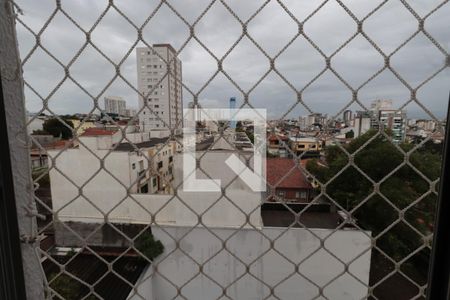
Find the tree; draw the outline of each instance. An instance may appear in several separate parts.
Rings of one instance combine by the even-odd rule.
[[[345,133],[345,138],[348,139],[354,138],[354,131],[352,130],[348,131],[350,132]]]
[[[160,240],[155,240],[153,235],[148,232],[146,232],[140,236],[136,242],[136,247],[141,253],[145,255],[145,257],[152,261],[161,254],[163,253],[164,249],[164,247]]]
[[[55,118],[53,118],[46,120],[43,124],[43,130],[47,132],[55,137],[60,137],[65,140],[72,138],[73,135],[72,130],[74,127],[72,121],[65,119],[63,124],[59,119]]]
[[[371,130],[343,147],[350,154],[355,153],[354,162],[359,169],[352,166],[345,168],[348,162],[348,155],[340,148],[336,146],[330,146],[325,149],[326,166],[319,164],[318,160],[310,160],[306,166],[307,170],[323,183],[329,182],[327,188],[327,194],[346,210],[351,211],[361,228],[371,231],[374,237],[384,232],[376,241],[377,246],[398,262],[417,249],[422,243],[422,237],[402,221],[385,232],[386,228],[398,219],[398,213],[394,206],[401,210],[407,208],[404,219],[424,235],[429,235],[432,230],[432,224],[434,220],[434,208],[437,197],[435,193],[422,197],[430,188],[429,184],[414,168],[433,181],[439,178],[442,158],[440,151],[434,144],[427,144],[410,154],[409,160],[413,167],[405,165],[393,172],[404,160],[404,154],[383,135]],[[406,262],[405,267],[414,277],[426,278],[427,274],[428,256],[421,252]],[[373,183],[360,172],[361,169],[372,181],[380,183],[380,194],[371,195],[374,190]],[[400,147],[406,152],[412,150],[414,145],[401,143]],[[376,259],[382,259],[374,253],[373,264],[377,264]],[[338,172],[342,172],[336,178],[332,179]]]
[[[51,281],[50,287],[65,299],[70,300],[74,300],[79,299],[83,294],[83,286],[80,282],[65,274],[60,274],[58,276],[54,273],[49,276],[48,280]]]

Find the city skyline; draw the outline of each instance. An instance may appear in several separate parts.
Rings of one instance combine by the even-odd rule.
[[[94,44],[117,64],[131,48],[130,53],[121,66],[121,74],[137,89],[135,48],[145,45],[141,42],[133,46],[137,31],[123,19],[115,10],[111,9],[92,34]],[[138,108],[138,94],[119,78],[102,92],[103,88],[114,76],[115,71],[112,65],[89,45],[70,68],[71,74],[85,89],[100,100],[109,95],[120,96],[127,100],[127,105]],[[391,57],[391,65],[414,87],[437,70],[446,59],[421,32]],[[330,2],[306,23],[304,29],[308,36],[329,56],[355,32],[356,24],[337,3]],[[296,34],[298,27],[278,4],[270,2],[248,25],[248,33],[272,58]],[[402,4],[390,3],[379,12],[382,16],[368,18],[364,23],[364,30],[386,53],[390,53],[405,40],[414,33],[413,17]],[[331,65],[355,88],[382,67],[385,61],[360,34],[331,59]],[[300,35],[275,61],[275,66],[296,88],[301,89],[325,67],[325,59]],[[220,59],[239,37],[242,27],[221,3],[215,3],[195,27],[196,36]],[[224,60],[223,68],[245,91],[252,87],[269,68],[269,61],[248,38],[244,37]],[[303,101],[314,112],[326,113],[334,115],[352,99],[351,91],[328,70],[302,93]],[[277,75],[272,71],[249,96],[249,101],[256,107],[267,108],[271,118],[276,118],[295,104],[298,95]],[[84,35],[61,14],[57,14],[42,36],[42,44],[66,65],[83,45]],[[217,69],[217,63],[195,40],[191,38],[179,55],[183,65],[183,83],[195,93],[199,91]],[[143,30],[143,35],[148,44],[159,43],[171,43],[177,51],[189,37],[188,28],[166,5],[162,5],[150,22]],[[39,48],[24,66],[26,81],[45,98],[64,74],[63,69]],[[393,99],[396,109],[410,99],[410,93],[390,71],[385,70],[358,92],[359,99],[367,108],[374,99]],[[450,75],[448,67],[417,92],[417,97],[439,120],[445,116],[448,97],[448,83]],[[93,101],[73,83],[65,82],[55,93],[49,103],[50,110],[59,114],[79,112],[88,113]],[[198,100],[203,107],[227,107],[229,97],[236,96],[238,106],[242,105],[243,94],[222,74],[218,74],[199,95]],[[102,10],[107,6],[103,3],[96,3],[89,14],[85,14],[83,1],[64,3],[81,27],[88,30]],[[439,13],[426,20],[425,27],[446,50],[450,45],[450,38],[445,33],[445,15],[443,11],[450,10],[448,6],[442,8]],[[28,3],[21,6],[24,12],[23,18],[36,31],[40,29],[39,17],[50,9],[47,2],[39,5]],[[127,12],[131,19],[138,24],[142,23],[155,6],[156,1],[142,4],[138,12],[118,1],[116,5]],[[172,3],[177,10],[181,10],[190,23],[198,17],[199,5],[193,5],[191,1]],[[18,23],[18,36],[22,56],[26,55],[35,39]],[[238,16],[246,20],[258,6],[235,1],[228,1],[229,6],[240,12]],[[28,111],[35,112],[42,108],[42,101],[26,86],[25,91]],[[314,4],[297,4],[292,1],[286,1],[287,7],[302,16],[314,10]],[[416,103],[405,107],[411,118],[430,118]],[[370,12],[371,5],[347,3],[359,18]],[[419,13],[426,14],[437,2],[422,3],[413,0],[411,4]],[[310,113],[305,108],[296,106],[287,117],[296,117]],[[183,89],[184,106],[194,98],[187,90]],[[386,27],[396,23],[392,33],[386,33]],[[354,111],[364,109],[356,104],[348,108]],[[268,14],[273,11],[278,12],[274,18]],[[213,28],[221,28],[220,34]],[[418,63],[410,64],[411,58]],[[54,77],[42,76],[51,73]]]

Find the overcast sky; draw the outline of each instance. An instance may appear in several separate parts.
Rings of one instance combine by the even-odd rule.
[[[135,45],[138,33],[118,12],[111,8],[92,33],[93,43],[112,60],[119,63],[129,51],[132,51],[121,66],[121,72],[134,87],[137,82]],[[70,73],[87,91],[100,99],[108,95],[120,96],[126,99],[128,106],[137,107],[137,94],[119,78],[104,91],[105,86],[114,76],[115,68],[89,45],[70,68]],[[398,0],[391,0],[364,22],[364,30],[385,53],[389,54],[417,30],[418,21]],[[420,33],[392,57],[391,64],[412,87],[417,86],[446,63],[445,55],[436,48],[424,34]],[[328,56],[356,32],[356,22],[334,1],[329,1],[303,26],[306,33]],[[297,34],[298,26],[276,1],[271,1],[248,25],[248,32],[271,57],[275,55]],[[357,88],[384,65],[384,59],[363,36],[359,35],[331,59],[332,66],[352,86]],[[195,35],[220,59],[242,34],[242,26],[218,0],[195,26]],[[301,35],[276,59],[276,67],[296,89],[301,89],[325,67],[325,60]],[[269,70],[269,61],[248,38],[244,37],[224,61],[223,68],[243,90],[248,91]],[[64,64],[69,63],[85,42],[86,36],[59,11],[41,36],[42,45]],[[337,114],[352,98],[351,92],[328,70],[303,92],[303,100],[315,112]],[[250,101],[256,108],[267,108],[270,118],[279,117],[294,106],[297,100],[295,92],[273,71],[250,93]],[[178,51],[189,38],[189,28],[164,3],[143,30],[143,37],[147,43],[171,43]],[[217,62],[192,38],[179,54],[183,64],[183,83],[196,94],[217,70]],[[24,66],[24,78],[42,97],[47,97],[64,76],[64,70],[39,47]],[[410,99],[410,92],[389,70],[385,70],[359,91],[359,100],[368,106],[373,99],[392,99],[397,108]],[[68,79],[50,98],[49,106],[52,111],[60,114],[91,111],[93,104],[92,99]],[[450,71],[448,67],[418,91],[419,100],[439,118],[445,117],[450,83]],[[218,74],[199,95],[199,101],[205,107],[228,107],[228,98],[235,95],[242,104],[242,93],[222,74]],[[82,28],[89,30],[106,7],[109,1],[63,0],[61,5]],[[39,32],[56,6],[54,0],[16,0],[24,12],[20,17],[34,32]],[[448,53],[450,49],[450,4],[448,3],[426,19],[425,28]],[[139,27],[150,16],[160,1],[152,0],[116,1],[115,5]],[[193,22],[212,0],[167,0],[189,23]],[[282,0],[298,20],[304,20],[323,1],[301,0]],[[265,1],[257,0],[227,0],[226,2],[243,21],[247,20]],[[382,0],[345,0],[346,4],[360,20],[379,4]],[[35,38],[19,23],[17,27],[21,57],[25,57],[35,44]],[[424,16],[443,0],[408,1],[420,16]],[[26,87],[27,111],[34,112],[42,110],[42,100]],[[423,110],[414,103],[406,107],[409,117],[427,117]],[[288,116],[295,117],[308,114],[304,107],[296,105]],[[193,96],[184,89],[183,98],[185,107]],[[361,110],[360,106],[352,105],[351,110]],[[141,41],[136,46],[143,46]]]

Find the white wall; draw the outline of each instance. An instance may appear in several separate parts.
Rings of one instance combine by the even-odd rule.
[[[153,276],[154,271],[152,265],[149,265],[142,273],[135,285],[135,286],[137,290],[138,291],[132,290],[127,298],[127,300],[139,300],[146,299],[153,300],[153,288],[152,284]]]
[[[80,148],[68,149],[59,154],[60,150],[54,150],[48,151],[49,162],[49,166],[53,165],[51,158],[55,158],[55,168],[50,168],[50,177],[53,209],[55,212],[60,210],[58,214],[62,221],[68,220],[92,222],[97,222],[107,213],[117,204],[123,199],[127,198],[127,188],[131,187],[131,192],[136,194],[137,188],[131,184],[136,181],[139,169],[139,161],[143,160],[144,164],[144,168],[147,168],[147,160],[142,156],[133,153],[113,151],[108,154],[109,150],[96,150],[97,157],[103,158],[105,169],[102,169],[99,159],[80,145]],[[131,165],[136,162],[136,169],[132,170]],[[107,169],[111,174],[104,170]],[[64,173],[69,179],[65,178]],[[81,188],[82,195],[79,189]]]
[[[323,287],[323,295],[329,299],[338,300],[360,299],[367,295],[367,285],[369,281],[370,259],[370,243],[369,232],[346,230],[340,230],[334,233],[330,230],[320,229],[311,229],[313,234],[302,228],[293,228],[284,233],[285,228],[265,228],[261,231],[249,229],[234,230],[230,229],[212,229],[213,232],[224,240],[231,236],[226,243],[227,250],[222,250],[222,242],[204,228],[196,228],[189,232],[190,228],[170,227],[159,228],[153,226],[152,231],[156,238],[161,240],[165,247],[165,252],[153,263],[158,270],[153,279],[153,300],[172,299],[176,294],[176,289],[163,278],[161,274],[167,277],[175,284],[180,286],[199,273],[199,266],[178,249],[167,257],[164,257],[177,247],[169,234],[176,240],[181,240],[179,247],[199,263],[207,262],[203,267],[203,272],[225,287],[231,284],[226,291],[229,299],[281,299],[285,300],[318,299],[325,299],[319,295],[319,290],[316,285]],[[201,273],[181,290],[185,299],[219,299],[223,289]],[[329,235],[323,246],[345,263],[355,260],[349,264],[349,272],[345,273],[344,264],[320,247],[320,240],[315,235],[324,238]],[[269,288],[246,273],[245,264],[249,266],[249,272],[266,283],[270,287],[274,287],[274,293],[279,298],[271,297]],[[297,273],[279,285],[275,286],[295,271],[294,265],[283,258],[282,254],[296,264],[300,264],[299,271],[303,276]],[[282,255],[270,249],[269,241],[261,234],[267,235],[272,240],[280,236],[273,245]],[[246,274],[235,283],[230,284],[242,274]],[[326,284],[340,274],[339,278],[328,285]],[[269,250],[261,259],[257,257]],[[240,259],[237,259],[228,253],[232,253]],[[314,283],[309,282],[306,277]]]
[[[27,130],[28,134],[32,134],[33,131],[38,130],[43,130],[43,126],[44,120],[37,117],[32,120],[31,122],[30,121],[32,117],[28,116],[26,121],[31,123],[28,124],[27,126]]]
[[[356,138],[362,135],[371,129],[371,118],[367,117],[356,117],[354,120],[354,138]]]
[[[100,168],[100,163],[97,158],[88,152],[75,149],[69,149],[61,154],[56,161],[56,167],[80,187],[88,181],[83,188],[83,196],[78,195],[78,188],[66,179],[54,167],[50,171],[50,176],[53,206],[55,212],[59,210],[58,216],[61,221],[72,221],[100,223],[104,222],[104,214],[108,214],[110,222],[147,224],[155,218],[156,223],[166,225],[193,226],[199,222],[198,215],[202,215],[202,223],[208,226],[233,227],[250,226],[247,222],[247,215],[251,215],[249,219],[252,226],[261,227],[262,223],[260,213],[261,194],[252,192],[239,178],[231,183],[226,193],[229,199],[223,198],[220,192],[201,193],[183,192],[180,186],[176,197],[172,195],[162,195],[138,194],[134,191],[127,195],[126,187],[136,180],[136,170],[131,170],[131,162],[141,159],[133,153],[120,152],[112,151],[105,159],[105,167],[119,179],[125,186],[121,185],[117,180],[103,170],[96,173]],[[212,177],[222,179],[224,185],[228,184],[235,176],[231,171],[226,169],[222,166],[225,154],[217,152],[218,156],[208,153],[202,160],[202,164]],[[180,156],[174,154],[174,168],[175,186],[180,182],[182,175]],[[106,155],[107,151],[97,151],[100,158]],[[55,156],[58,151],[50,151],[50,156]],[[86,199],[90,200],[93,204],[89,203]],[[67,204],[74,199],[73,203]]]

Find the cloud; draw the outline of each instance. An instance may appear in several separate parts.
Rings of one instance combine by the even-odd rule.
[[[199,94],[199,101],[206,107],[227,107],[229,97],[236,96],[240,105],[244,95],[232,82],[237,83],[244,93],[248,93],[250,103],[256,107],[267,108],[271,118],[279,117],[297,103],[298,95],[292,87],[302,92],[302,99],[314,111],[335,114],[351,100],[351,91],[329,70],[308,86],[308,83],[325,68],[325,59],[315,47],[319,47],[325,55],[331,55],[356,32],[357,24],[335,1],[329,1],[313,16],[306,21],[304,28],[306,35],[313,41],[314,46],[302,35],[285,48],[298,31],[298,26],[276,1],[272,1],[248,22],[247,29],[253,40],[271,57],[276,56],[275,65],[283,78],[273,72],[266,74],[270,65],[269,60],[248,37],[244,37],[230,53],[230,48],[242,35],[241,24],[222,3],[217,0],[195,25],[194,31],[199,40],[219,59],[223,59],[223,68],[230,78],[219,73],[206,88],[206,84],[217,69],[217,62],[193,38],[186,44],[189,37],[189,27],[185,22],[192,24],[209,5],[209,0],[167,0],[185,20],[180,18],[165,4],[158,6],[160,1],[135,1],[132,6],[127,0],[114,1],[114,5],[139,27],[155,12],[143,31],[143,37],[147,43],[170,43],[177,49],[185,45],[179,56],[183,63],[183,83],[195,94]],[[115,95],[124,97],[130,106],[137,107],[137,93],[119,78],[111,83],[116,69],[93,46],[87,46],[79,56],[75,56],[85,42],[85,36],[62,12],[58,12],[41,36],[42,45],[65,66],[75,59],[68,69],[74,79],[85,88],[86,92],[69,80],[60,84],[65,70],[41,49],[36,50],[24,66],[25,80],[45,99],[49,99],[49,108],[56,113],[90,112],[93,107],[93,97],[101,107],[104,95]],[[420,33],[391,56],[391,66],[414,88],[435,72],[444,66],[450,47],[450,30],[447,19],[450,10],[448,2],[425,20],[425,28],[441,46],[445,53],[438,49],[424,34]],[[120,73],[135,87],[137,78],[135,46],[143,46],[142,42],[137,43],[137,30],[114,8],[110,8],[91,34],[93,42],[107,57],[120,66]],[[389,1],[386,5],[365,20],[362,28],[383,52],[389,55],[418,29],[418,20],[398,1]],[[331,58],[331,65],[349,85],[356,89],[384,66],[384,59],[364,37],[359,35]],[[366,106],[377,97],[391,98],[398,108],[410,99],[410,92],[389,70],[385,70],[358,91],[359,100]],[[428,84],[420,88],[417,94],[421,102],[439,118],[444,118],[446,110],[450,73],[447,67]],[[84,30],[89,30],[107,7],[107,1],[62,1],[62,7]],[[37,34],[56,7],[54,1],[22,1],[17,1],[25,13],[20,18]],[[319,2],[291,0],[282,2],[300,22],[319,6]],[[224,1],[244,23],[264,1],[229,1]],[[358,18],[363,19],[380,1],[345,0],[344,2]],[[21,55],[24,59],[34,45],[36,39],[19,23],[17,29]],[[442,1],[422,1],[408,1],[420,16],[424,16]],[[26,87],[26,102],[29,112],[43,109],[42,100]],[[425,113],[416,105],[408,105],[408,114],[412,117],[424,117]],[[293,117],[309,112],[300,104],[288,115]],[[185,89],[183,93],[185,106],[194,97]],[[268,75],[256,87],[254,86],[264,75]],[[362,109],[354,104],[353,109]]]

